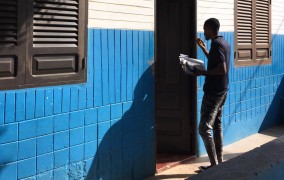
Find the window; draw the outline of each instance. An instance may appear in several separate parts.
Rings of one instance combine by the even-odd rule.
[[[270,64],[271,62],[271,8],[271,4],[270,0],[235,0],[235,52],[234,56],[235,60],[235,66],[247,66],[265,64]]]
[[[0,4],[0,79],[1,89],[6,89],[52,85],[86,82],[86,59],[87,25],[87,0],[1,0]]]

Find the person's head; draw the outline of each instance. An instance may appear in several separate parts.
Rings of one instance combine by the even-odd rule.
[[[205,21],[203,29],[204,29],[204,33],[206,40],[213,39],[217,36],[218,36],[218,34],[220,26],[219,20],[215,18],[210,18]]]

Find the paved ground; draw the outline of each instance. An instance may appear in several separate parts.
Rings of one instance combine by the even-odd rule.
[[[275,139],[283,135],[284,135],[284,126],[278,126],[280,127],[275,127],[256,134],[248,137],[239,141],[224,147],[224,157],[225,161],[232,158],[251,150]],[[144,179],[147,180],[160,180],[164,179],[169,180],[183,180],[188,178],[197,174],[198,168],[199,166],[204,165],[209,165],[209,161],[207,156],[204,156],[197,158],[194,160],[189,162],[172,168],[155,175],[155,176]]]

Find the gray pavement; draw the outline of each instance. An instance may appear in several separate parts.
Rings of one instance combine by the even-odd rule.
[[[272,141],[279,137],[284,135],[284,126],[277,126],[264,131],[253,135],[248,137],[229,145],[224,147],[224,160],[226,161],[240,155],[245,153],[251,150],[259,147],[262,145]],[[144,180],[160,180],[164,179],[169,180],[180,180],[189,179],[193,176],[197,174],[199,169],[197,167],[206,165],[205,166],[209,165],[209,160],[207,156],[202,156],[195,159],[184,164],[182,164],[172,168],[159,173],[152,177],[147,178]]]

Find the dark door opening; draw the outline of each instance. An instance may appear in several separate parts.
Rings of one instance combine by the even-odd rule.
[[[156,159],[157,163],[161,162],[165,164],[167,160],[172,161],[173,157],[182,158],[194,156],[196,152],[196,126],[196,78],[191,76],[185,75],[182,71],[180,66],[178,57],[180,53],[187,54],[191,57],[196,57],[196,0],[156,0],[155,5],[155,61],[155,112],[156,134]]]

